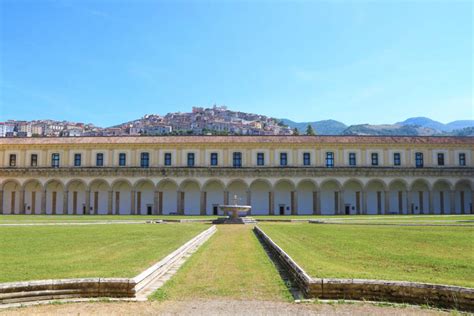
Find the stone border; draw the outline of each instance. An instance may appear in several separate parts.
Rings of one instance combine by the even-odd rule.
[[[421,304],[426,304],[446,308],[463,310],[473,312],[474,310],[474,288],[414,282],[355,279],[311,278],[302,268],[259,227],[255,226],[254,231],[268,247],[277,260],[292,278],[296,285],[299,287],[306,298],[335,299],[367,300],[374,301],[388,301],[400,303]]]
[[[137,293],[155,279],[168,271],[174,262],[184,257],[188,251],[194,247],[198,247],[204,243],[216,230],[216,226],[212,226],[196,236],[160,261],[133,278],[89,278],[67,279],[40,280],[16,282],[0,283],[0,305],[19,303],[38,301],[79,298],[94,298],[101,297],[124,298],[135,298]]]
[[[313,220],[309,220],[308,223],[312,224],[335,225],[340,225],[363,226],[388,226],[411,227],[474,227],[474,224],[454,224],[441,223],[437,224],[417,223],[373,223],[343,222],[331,221]]]

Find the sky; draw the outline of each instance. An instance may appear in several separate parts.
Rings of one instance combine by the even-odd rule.
[[[301,121],[333,119],[349,124],[364,124],[396,123],[409,117],[426,116],[444,123],[461,119],[473,119],[473,5],[471,1],[281,1],[179,0],[175,1],[117,0],[84,1],[0,0],[0,121],[11,119],[53,119],[89,122],[106,127],[141,117],[146,114],[165,114],[169,112],[189,112],[193,106],[227,105],[230,109]]]

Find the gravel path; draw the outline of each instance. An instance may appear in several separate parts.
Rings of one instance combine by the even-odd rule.
[[[448,312],[412,307],[383,307],[365,303],[343,304],[290,303],[266,301],[207,300],[201,301],[182,301],[150,302],[106,302],[74,303],[58,305],[45,305],[11,309],[0,311],[1,315],[117,315],[236,315],[360,315],[448,315]]]

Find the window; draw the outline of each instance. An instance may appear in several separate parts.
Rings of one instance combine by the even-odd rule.
[[[171,166],[172,162],[172,157],[171,153],[165,153],[164,156],[164,165],[167,166]]]
[[[126,153],[119,153],[119,166],[126,166]]]
[[[438,152],[437,157],[438,166],[444,166],[444,153],[439,153]]]
[[[211,166],[217,166],[218,164],[218,153],[211,153],[211,157],[210,157],[211,159],[210,160]]]
[[[416,153],[415,154],[415,159],[416,167],[418,168],[422,168],[423,166],[423,153],[418,152]]]
[[[9,166],[11,167],[15,167],[16,165],[16,154],[10,154],[9,159]]]
[[[401,157],[400,153],[394,153],[393,160],[395,161],[393,162],[395,166],[400,166],[401,164]]]
[[[149,166],[149,153],[145,152],[141,153],[140,167],[141,166],[143,168],[148,168]]]
[[[349,153],[349,165],[352,166],[356,166],[356,154],[354,153]]]
[[[257,165],[260,166],[264,166],[264,153],[257,153]]]
[[[31,154],[31,161],[30,163],[31,167],[36,167],[37,165],[38,159],[38,155],[36,154]]]
[[[330,168],[334,167],[334,153],[332,152],[326,152],[326,167]]]
[[[310,153],[306,152],[307,153],[303,153],[303,164],[304,166],[308,166],[311,165]]]
[[[371,156],[371,162],[372,166],[378,166],[378,153],[372,153]]]
[[[459,165],[462,166],[466,166],[466,154],[464,153],[459,153]]]
[[[187,156],[187,166],[189,167],[193,167],[195,164],[195,154],[193,153],[188,153]]]
[[[60,159],[59,153],[53,153],[52,156],[52,166],[53,168],[57,168],[59,167]]]
[[[234,152],[233,155],[233,167],[242,167],[242,153],[240,152]]]
[[[77,153],[74,156],[74,166],[77,167],[81,166],[81,154]]]
[[[97,153],[96,156],[96,166],[103,166],[104,158],[104,157],[103,153]]]
[[[287,166],[287,153],[280,153],[280,166]]]

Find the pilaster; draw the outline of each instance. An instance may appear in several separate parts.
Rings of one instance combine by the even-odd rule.
[[[68,202],[69,192],[67,191],[63,191],[63,214],[66,215],[68,214]]]

